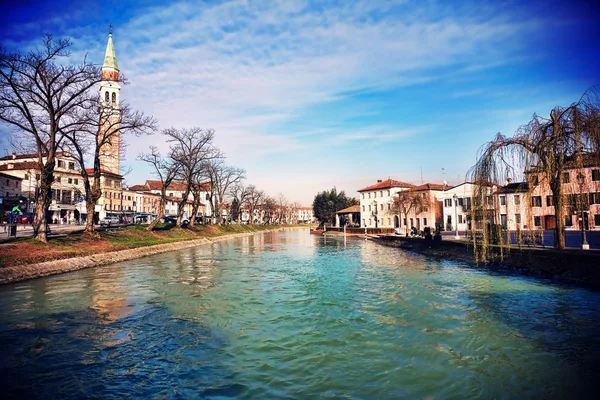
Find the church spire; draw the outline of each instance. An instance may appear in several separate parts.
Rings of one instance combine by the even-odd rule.
[[[118,66],[114,47],[112,37],[112,31],[109,35],[108,41],[106,49],[103,67],[109,67],[118,70]]]

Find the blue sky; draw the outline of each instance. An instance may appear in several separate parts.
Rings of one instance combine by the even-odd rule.
[[[258,1],[97,1],[33,2],[5,3],[0,18],[0,42],[10,48],[27,48],[39,44],[44,33],[73,38],[73,62],[80,62],[86,53],[94,62],[102,63],[110,23],[114,26],[114,41],[120,70],[132,83],[123,88],[121,97],[135,108],[155,116],[162,128],[197,126],[216,129],[216,144],[226,152],[229,163],[246,169],[248,181],[272,195],[283,193],[288,199],[310,205],[315,193],[335,186],[353,196],[361,188],[388,177],[409,182],[459,183],[474,163],[477,149],[499,132],[510,135],[536,112],[546,116],[553,106],[574,103],[588,87],[600,83],[599,7],[591,1],[463,1],[312,1],[302,0]],[[134,158],[150,144],[165,146],[160,134],[149,137],[127,137],[126,164],[133,170],[125,177],[129,184],[142,183],[151,172]],[[0,152],[10,151],[7,128],[0,126]]]

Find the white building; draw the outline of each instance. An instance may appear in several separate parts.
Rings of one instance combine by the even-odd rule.
[[[410,189],[416,186],[411,184],[390,179],[385,180],[378,180],[376,184],[358,190],[360,198],[361,226],[369,228],[394,228],[394,214],[392,210],[393,199],[395,194],[401,191]]]
[[[451,231],[463,233],[470,229],[470,216],[472,208],[472,198],[477,185],[469,182],[465,182],[443,192],[439,195],[438,200],[442,200],[443,210],[443,229],[446,231]],[[494,208],[494,200],[492,195],[497,187],[491,185],[486,188],[489,193],[487,202],[488,202],[488,211],[493,212]]]

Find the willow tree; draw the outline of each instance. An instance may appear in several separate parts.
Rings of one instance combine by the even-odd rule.
[[[522,168],[529,179],[529,194],[539,185],[547,184],[552,192],[552,204],[554,208],[555,226],[555,247],[561,249],[565,248],[565,242],[563,228],[565,224],[565,199],[562,182],[563,173],[570,167],[581,163],[582,154],[595,151],[599,148],[597,88],[590,88],[578,102],[566,107],[555,107],[547,118],[534,114],[529,123],[520,127],[511,138],[498,133],[495,138],[480,149],[475,166],[469,172],[470,178],[476,185],[474,197],[474,213],[486,216],[485,208],[487,204],[485,191],[489,186],[489,182],[499,184],[505,180],[507,176]],[[484,235],[483,241],[488,241],[488,237]]]

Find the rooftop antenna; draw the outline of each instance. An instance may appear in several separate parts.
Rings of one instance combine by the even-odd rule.
[[[112,36],[113,30],[113,25],[111,24],[109,24],[109,32]]]

